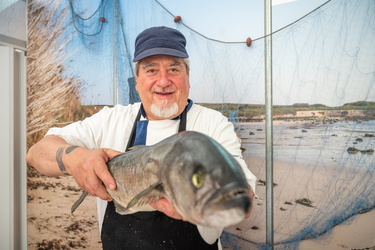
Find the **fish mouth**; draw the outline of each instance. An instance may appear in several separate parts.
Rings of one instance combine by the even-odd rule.
[[[231,210],[235,210],[241,213],[245,214],[249,211],[251,204],[249,193],[250,191],[248,187],[241,184],[237,182],[232,182],[225,185],[214,193],[212,195],[207,201],[205,207],[204,206],[205,213],[215,213],[216,211]]]
[[[234,225],[240,222],[245,219],[246,215],[249,211],[251,206],[251,202],[249,194],[250,191],[247,185],[242,184],[238,182],[232,182],[227,184],[212,194],[205,204],[202,210],[202,217],[200,223],[202,225],[210,227],[219,227],[223,228],[229,226]]]

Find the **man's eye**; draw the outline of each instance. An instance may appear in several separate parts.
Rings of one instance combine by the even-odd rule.
[[[172,68],[171,67],[170,72],[174,73],[178,73],[179,71],[180,70],[176,68]]]
[[[150,69],[148,70],[147,71],[147,72],[152,73],[156,72],[155,71],[155,69]]]

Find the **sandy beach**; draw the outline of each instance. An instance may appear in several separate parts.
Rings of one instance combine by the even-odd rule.
[[[28,249],[101,249],[101,244],[97,220],[96,203],[96,198],[89,195],[73,215],[70,212],[71,206],[80,196],[81,190],[72,177],[53,178],[51,177],[35,177],[28,177]]]
[[[278,243],[274,248],[285,249],[373,249],[375,245],[375,213],[374,209],[368,212],[351,217],[337,225],[331,231],[331,224],[324,224],[335,216],[339,218],[346,213],[344,207],[349,204],[359,202],[361,193],[359,189],[362,183],[367,183],[369,188],[374,188],[374,155],[351,155],[346,151],[348,147],[356,147],[362,150],[374,148],[375,142],[373,137],[363,137],[367,133],[374,132],[374,123],[339,122],[330,124],[304,121],[293,122],[275,121],[273,126],[274,138],[274,159],[273,163],[274,185],[274,242]],[[234,248],[238,245],[242,250],[251,245],[250,249],[258,249],[252,243],[266,243],[265,179],[265,156],[264,142],[265,138],[264,123],[240,123],[237,128],[242,140],[242,146],[245,150],[243,156],[252,172],[259,178],[256,192],[258,197],[251,218],[237,225],[226,230],[231,233],[234,244],[229,240],[228,245]],[[319,226],[323,232],[314,236],[310,235],[302,236],[302,231],[312,227],[315,233],[319,233]],[[295,237],[301,237],[308,238],[297,244],[281,244],[295,239]],[[295,202],[304,199],[311,201],[311,207]],[[363,200],[370,199],[365,196]]]
[[[343,200],[359,202],[352,197],[357,190],[359,183],[366,182],[374,186],[374,155],[348,155],[346,150],[356,138],[363,137],[363,142],[353,145],[360,150],[375,148],[375,137],[364,138],[363,134],[372,132],[363,129],[353,132],[358,126],[354,123],[333,124],[330,126],[308,122],[285,122],[279,121],[274,123],[274,242],[277,243],[290,240],[305,227],[320,221],[328,220],[335,213],[344,214],[339,208],[346,205]],[[76,211],[74,215],[70,215],[70,208],[81,192],[72,177],[51,178],[30,174],[28,180],[28,249],[101,249],[101,245],[97,222],[95,197],[88,197]],[[242,139],[243,155],[251,170],[258,178],[256,193],[258,197],[255,201],[252,216],[240,224],[226,229],[222,237],[224,249],[261,249],[255,244],[264,243],[266,238],[265,193],[264,123],[241,123],[236,127]],[[323,249],[375,249],[375,209],[353,216],[314,238],[303,240],[298,244],[277,244],[274,248]],[[297,203],[304,200],[312,202],[309,204]],[[357,164],[353,164],[352,159],[356,159]],[[370,166],[365,169],[357,166]],[[324,222],[320,227],[325,228]]]

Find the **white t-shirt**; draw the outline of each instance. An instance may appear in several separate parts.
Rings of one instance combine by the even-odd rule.
[[[69,144],[85,147],[89,149],[108,148],[119,151],[125,151],[130,136],[134,121],[140,108],[141,103],[136,103],[128,106],[118,105],[112,108],[105,107],[100,111],[92,116],[87,118],[82,121],[76,122],[62,128],[51,128],[46,135],[56,135],[62,138]],[[240,164],[245,174],[248,183],[255,192],[256,177],[251,172],[242,158],[240,146],[240,140],[235,134],[233,124],[224,116],[220,112],[195,104],[193,104],[187,115],[186,130],[201,132],[211,137],[221,144]],[[158,121],[148,121],[147,131],[146,145],[152,145],[178,132],[179,124],[180,120],[162,120]],[[102,224],[107,203],[108,202],[98,199],[98,217],[100,229]],[[215,235],[216,239],[220,236],[222,230],[218,229],[208,233]],[[203,238],[207,228],[203,229],[197,226]],[[141,120],[146,119],[141,116]]]

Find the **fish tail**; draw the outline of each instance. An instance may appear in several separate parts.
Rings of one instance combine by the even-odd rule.
[[[88,195],[88,192],[84,191],[83,191],[81,195],[77,201],[72,205],[71,210],[72,215],[77,208],[83,201]]]

